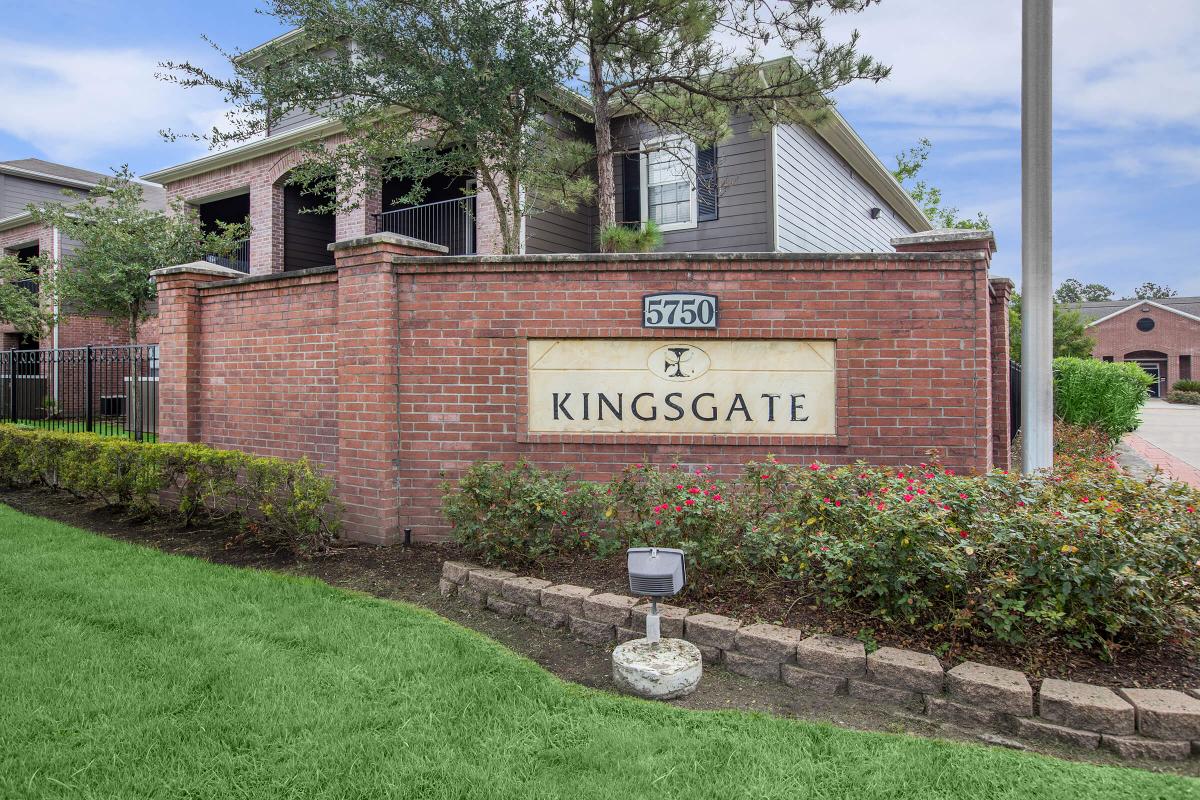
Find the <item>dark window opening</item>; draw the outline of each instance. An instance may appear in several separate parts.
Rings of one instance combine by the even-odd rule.
[[[1192,362],[1191,355],[1179,355],[1179,380],[1192,380]]]
[[[11,251],[11,254],[20,262],[30,266],[35,277],[38,271],[36,265],[30,263],[40,256],[40,248],[39,244],[35,244]],[[33,293],[38,293],[38,283],[36,279],[17,281],[17,285]]]
[[[250,213],[250,194],[247,193],[195,205],[204,232],[214,233],[220,231],[220,223],[233,224],[246,222]],[[249,239],[239,242],[238,248],[228,255],[214,255],[205,256],[205,260],[240,272],[249,273],[250,264]]]
[[[1148,332],[1154,329],[1155,325],[1155,321],[1151,318],[1147,317],[1143,317],[1137,321],[1136,326],[1139,331]]]
[[[1102,360],[1105,362],[1112,363],[1115,359],[1111,356],[1104,356]]]

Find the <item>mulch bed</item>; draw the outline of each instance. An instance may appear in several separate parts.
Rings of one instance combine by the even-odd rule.
[[[1152,646],[1119,648],[1110,664],[1094,654],[1053,644],[1019,647],[967,640],[948,641],[944,636],[879,620],[852,611],[821,608],[779,584],[729,591],[694,583],[674,603],[699,611],[728,615],[746,622],[769,622],[797,628],[807,633],[824,633],[861,638],[871,647],[888,645],[937,653],[946,667],[968,660],[1025,671],[1036,685],[1040,678],[1062,678],[1111,687],[1200,688],[1200,644],[1193,640],[1171,641]],[[308,561],[246,545],[230,545],[227,531],[185,528],[158,520],[133,520],[120,513],[42,489],[0,491],[0,501],[24,512],[54,519],[116,538],[230,565],[269,569],[314,577],[333,584],[393,599],[425,598],[434,593],[443,559],[471,560],[454,544],[420,544],[410,549],[346,545],[328,555]],[[623,559],[554,558],[531,565],[503,565],[517,573],[619,593],[628,592]]]

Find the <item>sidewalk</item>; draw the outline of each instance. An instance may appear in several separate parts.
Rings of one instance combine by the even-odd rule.
[[[1148,400],[1142,412],[1143,423],[1136,432],[1124,436],[1123,443],[1139,457],[1159,468],[1176,480],[1182,481],[1200,489],[1200,406],[1177,404],[1168,404],[1164,400]]]

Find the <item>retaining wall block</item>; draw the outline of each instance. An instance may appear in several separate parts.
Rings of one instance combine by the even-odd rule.
[[[583,600],[582,605],[583,615],[585,619],[610,625],[628,627],[631,619],[631,610],[638,602],[638,598],[610,593],[591,594]]]
[[[451,580],[444,577],[439,579],[439,591],[443,597],[453,597],[457,592],[459,588],[459,584],[452,580]]]
[[[571,633],[579,640],[589,644],[604,645],[611,643],[614,637],[615,626],[582,618],[571,615],[569,625]]]
[[[467,562],[452,561],[446,560],[442,566],[442,577],[460,585],[466,584],[471,571],[482,568],[480,566]]]
[[[638,639],[644,638],[644,633],[630,628],[617,626],[615,630],[617,644],[619,644]]]
[[[1135,708],[1111,689],[1077,682],[1054,679],[1044,679],[1039,690],[1038,716],[1051,723],[1072,728],[1116,735],[1129,735],[1135,732]]]
[[[1095,749],[1100,745],[1101,734],[1096,732],[1077,729],[1028,718],[1015,718],[1015,733],[1022,738],[1047,741],[1088,749]]]
[[[1101,738],[1101,746],[1116,753],[1123,758],[1132,759],[1180,760],[1188,758],[1191,752],[1190,742],[1161,740],[1138,737],[1117,736],[1104,734]]]
[[[522,605],[504,599],[498,595],[494,594],[488,594],[486,601],[486,607],[491,610],[500,615],[509,618],[513,618],[525,615],[526,607]]]
[[[660,633],[663,638],[684,638],[685,619],[690,613],[688,608],[659,603],[658,608],[660,619]],[[645,620],[650,611],[650,603],[642,603],[631,608],[631,621],[633,629],[641,632],[645,632]]]
[[[974,662],[963,662],[946,673],[947,688],[951,699],[966,705],[973,705],[1022,717],[1033,716],[1033,691],[1024,673]]]
[[[1010,731],[1014,729],[1012,716],[996,711],[971,705],[964,705],[942,697],[933,695],[924,695],[924,710],[926,715],[933,719],[967,727],[976,727],[997,730]]]
[[[789,686],[809,692],[828,695],[847,694],[847,677],[828,675],[785,663],[781,668],[781,676],[782,682]]]
[[[538,624],[548,628],[555,629],[566,627],[569,620],[569,615],[564,612],[556,611],[540,607],[529,606],[526,611],[526,616],[533,621]]]
[[[735,673],[756,679],[778,681],[780,677],[780,662],[756,658],[739,651],[725,651],[724,667]]]
[[[532,577],[514,577],[503,582],[501,589],[501,594],[506,600],[526,606],[540,606],[541,591],[552,584],[548,581]]]
[[[459,587],[458,592],[458,597],[468,605],[478,609],[483,609],[486,605],[486,601],[487,595],[476,587],[469,585]]]
[[[582,600],[595,592],[591,588],[567,584],[560,584],[543,589],[541,595],[541,606],[546,609],[565,613],[571,616],[583,617]]]
[[[700,651],[702,656],[703,663],[709,665],[716,665],[722,663],[725,653],[719,648],[693,642]]]
[[[1118,692],[1136,708],[1136,730],[1144,736],[1162,740],[1186,740],[1200,739],[1200,700],[1179,691],[1164,689],[1141,689],[1123,688]]]
[[[756,623],[739,628],[735,635],[735,643],[737,651],[753,658],[777,663],[795,663],[796,647],[804,635],[798,630],[765,623]]]
[[[798,643],[796,654],[796,663],[800,666],[815,672],[846,677],[863,677],[866,673],[866,655],[864,642],[853,639],[818,634],[807,638]]]
[[[926,694],[940,694],[943,688],[944,672],[937,658],[932,655],[891,647],[883,647],[867,656],[866,675],[873,683],[905,689]]]
[[[721,615],[704,613],[688,616],[685,620],[685,638],[695,644],[718,648],[728,651],[735,649],[736,634],[741,625],[741,621]]]
[[[920,712],[924,710],[924,698],[921,693],[906,689],[874,683],[858,679],[848,679],[847,689],[849,696],[874,703],[884,703],[899,706]]]
[[[499,594],[504,581],[515,576],[516,574],[505,570],[493,569],[477,569],[470,572],[467,585],[477,589],[486,594]]]

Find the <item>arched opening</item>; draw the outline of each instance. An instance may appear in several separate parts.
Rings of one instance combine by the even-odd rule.
[[[1149,388],[1149,396],[1157,398],[1165,396],[1166,390],[1169,385],[1168,374],[1168,356],[1164,353],[1152,350],[1139,350],[1126,353],[1122,360],[1135,362],[1153,377],[1155,381]]]

